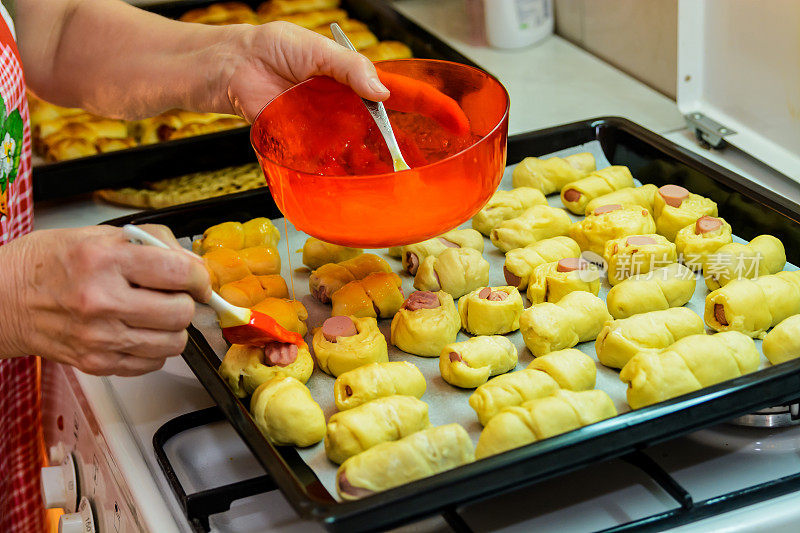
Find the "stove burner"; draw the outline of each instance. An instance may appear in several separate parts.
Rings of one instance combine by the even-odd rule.
[[[774,428],[795,426],[800,424],[800,403],[793,403],[791,404],[763,409],[757,412],[741,416],[730,421],[732,425],[761,428]]]

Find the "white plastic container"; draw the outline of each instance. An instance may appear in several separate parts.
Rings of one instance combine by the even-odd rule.
[[[493,47],[507,49],[525,47],[533,44],[552,34],[554,23],[552,0],[483,0],[486,34],[486,39],[489,45]]]

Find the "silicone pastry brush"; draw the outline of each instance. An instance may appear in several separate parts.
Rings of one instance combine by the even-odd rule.
[[[242,344],[260,346],[273,342],[287,343],[299,346],[305,344],[302,336],[283,327],[275,320],[266,314],[233,305],[222,298],[215,292],[213,292],[208,304],[217,314],[224,338],[233,344]],[[143,244],[169,249],[165,243],[136,226],[128,224],[122,227],[124,234],[132,243]]]

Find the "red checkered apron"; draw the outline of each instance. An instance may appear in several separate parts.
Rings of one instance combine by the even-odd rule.
[[[35,356],[0,360],[0,532],[23,533],[42,531],[44,514],[40,498],[39,481],[42,453],[39,381],[39,362]],[[33,215],[32,202],[29,117],[20,58],[15,43],[13,24],[5,9],[0,4],[0,94],[5,106],[6,117],[16,110],[22,118],[22,147],[15,181],[9,184],[0,198],[0,245],[31,231]],[[3,151],[12,146],[4,131],[0,131],[0,172],[4,167]]]

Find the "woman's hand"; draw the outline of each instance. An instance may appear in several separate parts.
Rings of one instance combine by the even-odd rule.
[[[186,328],[194,315],[194,300],[207,301],[211,290],[208,274],[201,260],[181,249],[169,230],[162,226],[141,226],[146,230],[174,246],[174,251],[128,243],[120,228],[97,226],[78,229],[38,231],[0,247],[0,358],[33,354],[75,366],[84,372],[100,375],[136,375],[159,369],[168,357],[181,354],[187,339]]]

